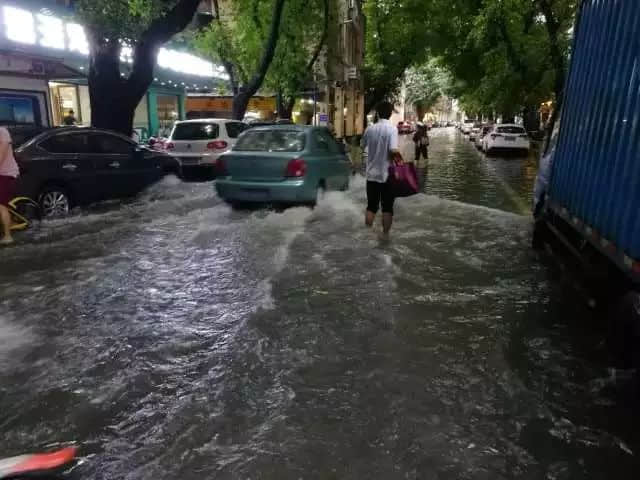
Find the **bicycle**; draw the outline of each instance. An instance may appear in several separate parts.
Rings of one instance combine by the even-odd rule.
[[[33,200],[27,197],[16,197],[9,202],[8,207],[12,222],[11,229],[13,231],[22,231],[26,230],[33,225],[33,222],[40,221],[42,217],[40,205]]]

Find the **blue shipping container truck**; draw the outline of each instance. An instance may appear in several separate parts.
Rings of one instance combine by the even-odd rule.
[[[536,224],[534,235],[557,241],[578,257],[589,273],[586,278],[595,285],[611,307],[607,320],[621,323],[626,335],[632,334],[637,352],[640,340],[640,256],[640,0],[583,0],[576,24],[572,54],[544,209]]]

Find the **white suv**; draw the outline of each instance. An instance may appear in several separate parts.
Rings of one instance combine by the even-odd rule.
[[[498,124],[483,138],[483,149],[487,154],[491,154],[501,150],[505,151],[507,150],[529,152],[530,148],[530,141],[528,135],[523,127],[515,124]]]
[[[240,121],[225,119],[195,119],[193,120],[179,121],[175,123],[170,136],[165,143],[164,149],[179,161],[182,167],[208,167],[213,168],[219,155],[229,150],[235,143],[239,135],[250,126]]]
[[[469,122],[465,122],[467,123],[462,124],[461,131],[462,133],[467,135],[470,134],[474,124]]]

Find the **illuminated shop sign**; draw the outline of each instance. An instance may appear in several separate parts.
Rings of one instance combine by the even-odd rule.
[[[79,24],[65,22],[59,18],[41,13],[33,13],[27,10],[10,6],[2,6],[2,13],[4,28],[3,33],[6,38],[14,42],[29,45],[36,45],[42,47],[88,55],[89,47],[84,28]],[[185,74],[208,77],[226,78],[223,69],[193,55],[179,51],[161,48],[158,54],[157,64],[162,68],[168,69]],[[133,54],[131,47],[123,46],[121,54],[121,61],[132,64]]]

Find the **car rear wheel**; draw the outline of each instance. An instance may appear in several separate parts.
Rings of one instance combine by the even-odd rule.
[[[69,214],[72,205],[70,196],[64,188],[56,186],[48,186],[43,190],[39,196],[39,202],[41,209],[42,218],[53,218],[65,216]]]

